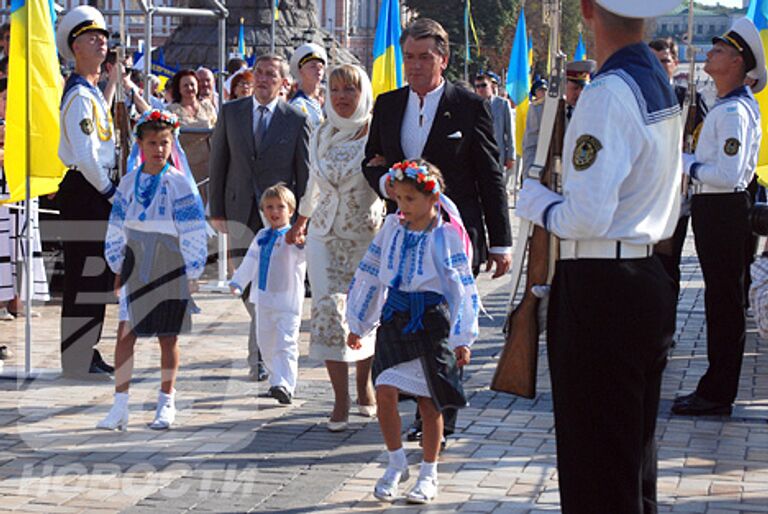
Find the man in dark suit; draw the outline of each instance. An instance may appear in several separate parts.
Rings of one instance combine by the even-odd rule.
[[[423,158],[437,166],[442,172],[446,185],[446,193],[457,205],[473,244],[473,264],[476,274],[481,263],[487,261],[486,271],[496,264],[495,278],[504,275],[510,267],[512,241],[503,171],[499,166],[492,119],[488,102],[471,92],[466,91],[445,80],[442,75],[447,66],[450,53],[447,33],[439,23],[427,18],[418,18],[404,30],[400,41],[403,52],[404,70],[409,86],[380,95],[376,100],[363,169],[371,186],[384,197],[393,198],[386,190],[384,175],[393,163],[406,159]],[[445,411],[445,433],[450,434],[454,430],[456,413]],[[420,427],[417,419],[409,432],[409,439],[417,437]]]
[[[285,183],[299,199],[304,193],[308,177],[308,149],[309,129],[303,113],[279,99],[278,94],[288,78],[288,65],[282,57],[270,54],[258,57],[254,65],[255,87],[254,96],[223,104],[212,138],[210,162],[210,208],[212,224],[218,231],[229,234],[229,244],[236,266],[243,256],[256,232],[264,226],[259,209],[259,201],[263,191],[279,182]],[[262,380],[266,378],[259,354],[253,330],[249,334],[249,363],[251,380]],[[247,300],[248,294],[244,293],[243,298],[253,321],[253,307]]]

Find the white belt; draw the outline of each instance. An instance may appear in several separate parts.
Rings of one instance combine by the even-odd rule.
[[[697,184],[693,186],[693,194],[718,194],[729,193],[742,192],[746,189],[742,187],[719,187],[713,186],[706,184]]]
[[[647,258],[653,254],[653,245],[641,245],[621,242],[614,240],[561,240],[559,260],[592,259],[632,259]]]

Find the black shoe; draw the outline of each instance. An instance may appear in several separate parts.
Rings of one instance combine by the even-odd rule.
[[[694,397],[696,396],[696,392],[691,392],[691,393],[684,395],[675,397],[673,404],[680,404],[685,403],[689,401]]]
[[[406,432],[406,437],[407,441],[419,441],[422,437],[422,424],[420,420],[415,420],[409,427]]]
[[[82,381],[105,382],[113,381],[111,374],[93,365],[92,364],[87,373],[68,370],[63,370],[61,378],[72,380]]]
[[[732,404],[728,403],[718,403],[707,400],[693,393],[685,398],[675,402],[672,407],[672,413],[679,415],[700,416],[730,416],[732,409]]]
[[[288,405],[292,403],[292,395],[282,386],[275,386],[270,388],[270,392],[271,396],[277,400],[280,404],[284,405]]]
[[[99,351],[94,349],[91,364],[91,368],[96,368],[109,374],[114,374],[114,367],[106,363],[103,359]]]
[[[0,345],[0,360],[4,360],[8,359],[9,355],[9,353],[8,349],[6,345],[2,345],[1,347]]]
[[[269,376],[267,371],[265,367],[264,367],[262,363],[259,363],[258,365],[256,378],[259,382],[267,380]]]

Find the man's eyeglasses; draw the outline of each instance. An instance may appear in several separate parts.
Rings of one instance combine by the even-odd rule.
[[[660,59],[660,61],[662,64],[669,64],[673,62],[672,59],[667,58],[664,58]]]
[[[489,86],[489,84],[485,83],[478,83],[473,86],[477,89],[485,88]]]

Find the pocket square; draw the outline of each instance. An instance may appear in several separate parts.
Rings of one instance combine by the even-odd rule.
[[[448,135],[447,138],[450,139],[461,139],[462,137],[462,133],[461,131],[457,131],[453,133]]]

